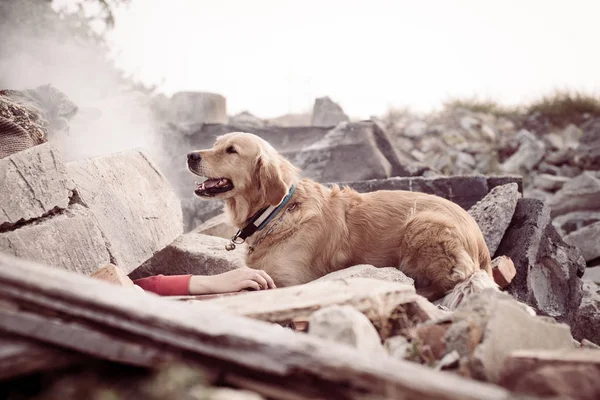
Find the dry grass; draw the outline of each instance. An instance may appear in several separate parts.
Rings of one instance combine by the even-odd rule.
[[[555,125],[561,125],[578,122],[587,115],[592,116],[600,116],[600,97],[582,93],[562,92],[557,92],[549,96],[546,96],[528,105],[526,109],[526,113],[539,119],[543,119]]]
[[[474,98],[458,99],[451,99],[443,103],[444,110],[449,111],[465,110],[473,112],[492,114],[498,116],[513,116],[519,113],[521,111],[516,107],[512,107],[501,105],[490,99],[484,99],[473,97]]]

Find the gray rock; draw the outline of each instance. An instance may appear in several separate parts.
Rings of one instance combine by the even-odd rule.
[[[429,167],[419,162],[409,153],[395,146],[390,137],[383,124],[375,118],[371,118],[373,125],[373,131],[377,146],[391,166],[391,176],[418,176],[422,175],[426,172],[432,170]]]
[[[192,194],[191,196],[185,197],[181,200],[182,214],[183,212],[184,231],[188,232],[200,226],[200,225],[223,212],[224,202],[220,200],[203,200]]]
[[[597,284],[600,284],[600,266],[598,267],[590,267],[586,268],[585,272],[582,278],[582,280],[586,281],[591,281]],[[585,298],[585,293],[584,296]]]
[[[443,339],[447,345],[447,352],[456,351],[463,357],[462,362],[464,367],[468,368],[475,378],[496,382],[500,375],[504,362],[511,352],[518,350],[539,349],[575,348],[574,342],[568,325],[555,322],[547,318],[532,316],[516,301],[505,293],[489,290],[472,295],[456,309],[451,318],[453,323]]]
[[[181,208],[179,200],[164,177],[155,166],[141,151],[132,150],[126,152],[68,163],[67,170],[76,185],[80,202],[91,210],[108,244],[115,265],[119,266],[127,274],[179,236],[183,232]]]
[[[600,287],[592,281],[584,281],[583,286],[583,298],[572,325],[573,336],[578,340],[586,339],[600,346]]]
[[[561,215],[553,219],[553,224],[559,233],[563,236],[577,230],[594,223],[600,221],[600,211],[576,211]]]
[[[481,200],[477,203],[469,210],[469,214],[476,220],[482,232],[491,255],[495,253],[511,221],[519,198],[521,197],[516,182],[504,185],[495,187]]]
[[[579,141],[579,145],[576,150],[576,160],[582,168],[587,169],[600,170],[600,118],[594,118],[582,125],[581,128],[583,134]]]
[[[547,224],[539,247],[535,266],[529,272],[529,282],[534,301],[533,307],[542,310],[543,314],[548,315],[564,322],[570,322],[581,301],[582,295],[582,285],[581,278],[585,271],[586,263],[579,249],[566,243],[555,230],[552,224]]]
[[[91,274],[101,267],[111,262],[111,256],[102,233],[96,223],[94,215],[81,205],[75,204],[51,217],[41,218],[11,231],[0,233],[0,252],[11,254],[17,257],[84,274]]]
[[[568,177],[558,176],[546,174],[539,174],[534,177],[533,182],[533,186],[540,189],[551,192],[554,192],[562,188],[563,185],[570,180]]]
[[[407,125],[403,132],[403,135],[410,138],[419,138],[423,136],[427,132],[428,124],[424,121],[414,121]]]
[[[328,97],[316,98],[313,108],[311,125],[315,126],[330,127],[335,127],[340,123],[349,121],[349,117],[344,112],[342,108]]]
[[[229,224],[228,219],[224,213],[221,213],[207,220],[192,231],[199,234],[214,236],[223,238],[228,239],[232,237],[237,231],[237,229]]]
[[[265,122],[259,118],[248,112],[244,111],[234,116],[228,118],[228,124],[231,125],[257,127],[259,128],[264,126]]]
[[[587,211],[600,210],[600,180],[592,172],[585,172],[564,184],[562,188],[556,193],[550,203],[552,210],[552,216],[555,217],[573,211]]]
[[[380,190],[401,190],[421,192],[432,194],[451,200],[467,210],[488,194],[490,188],[513,182],[522,187],[522,178],[518,176],[508,176],[486,177],[479,175],[473,175],[470,176],[430,177],[432,178],[419,177],[394,177],[386,179],[378,179],[362,181],[348,182],[337,182],[337,184],[344,186],[348,186],[361,193],[365,193]]]
[[[129,274],[131,279],[137,279],[148,276],[160,274],[169,275],[187,274],[202,275],[213,275],[222,273],[245,265],[244,259],[245,255],[245,246],[239,246],[233,251],[226,251],[224,246],[230,242],[225,239],[191,232],[183,235],[155,254],[149,259]]]
[[[515,153],[504,162],[501,167],[503,171],[512,173],[529,172],[542,160],[545,154],[545,145],[532,134],[526,130],[522,130],[517,135],[520,145],[516,153]]]
[[[372,123],[342,123],[328,133],[320,140],[298,152],[286,154],[293,164],[302,169],[304,176],[320,182],[335,181],[346,181],[372,179],[389,177],[391,173],[391,165],[377,146],[377,140]]]
[[[381,343],[381,340],[377,331],[365,315],[351,306],[345,305],[342,306],[334,305],[319,310],[312,314],[309,321],[309,334],[327,340],[349,346],[355,348],[362,353],[367,354],[371,357],[383,356],[385,351]]]
[[[184,123],[227,123],[226,98],[218,94],[202,92],[178,92],[173,95],[169,102],[169,109],[168,113],[170,121]]]
[[[550,222],[550,210],[543,202],[533,199],[519,199],[513,218],[494,256],[504,255],[511,258],[514,263],[517,273],[515,277],[506,290],[518,300],[524,302],[535,308],[541,314],[551,316],[561,320],[569,320],[577,308],[581,299],[581,283],[579,278],[583,273],[585,262],[578,249],[565,243],[558,234]]]
[[[331,127],[299,126],[288,127],[276,126],[260,126],[213,124],[198,124],[184,130],[177,135],[183,137],[187,140],[183,144],[185,148],[180,154],[186,155],[190,148],[200,149],[212,147],[217,136],[233,132],[245,132],[255,134],[268,142],[277,150],[282,153],[295,152],[320,140],[331,130]]]
[[[5,230],[16,223],[28,221],[56,211],[63,210],[68,207],[74,188],[74,184],[68,176],[60,154],[48,142],[20,152],[0,160],[0,182],[2,182],[2,194],[0,198],[0,231]]]
[[[371,265],[361,264],[330,273],[312,282],[314,282],[349,279],[352,278],[366,278],[384,280],[384,281],[401,283],[403,284],[414,285],[413,279],[407,276],[395,267],[390,267],[378,268]]]
[[[586,261],[590,261],[596,258],[600,257],[600,222],[596,222],[573,232],[564,237],[565,242],[577,247],[580,249]]]
[[[409,357],[413,346],[404,336],[394,336],[385,340],[383,345],[386,350],[391,357],[399,359],[405,359]]]

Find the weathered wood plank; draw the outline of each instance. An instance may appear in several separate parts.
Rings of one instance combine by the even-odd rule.
[[[510,396],[505,390],[442,372],[436,372],[422,366],[385,357],[376,359],[347,347],[328,342],[263,322],[229,314],[223,308],[203,302],[193,304],[169,301],[153,295],[134,291],[71,273],[0,255],[0,300],[17,305],[23,313],[34,314],[44,319],[56,318],[116,337],[123,337],[132,342],[178,351],[190,360],[212,368],[220,368],[225,377],[230,373],[275,386],[284,393],[307,397],[316,392],[321,397],[331,398],[332,392],[339,398],[364,398],[365,392],[377,397],[416,399],[504,399]],[[2,307],[1,324],[5,330],[44,341],[43,333],[36,329],[27,329],[27,323],[16,318],[17,313],[10,307]],[[105,357],[104,346],[95,346],[89,351],[98,356]],[[74,348],[73,340],[65,340],[59,344],[66,348]]]
[[[51,370],[72,365],[76,363],[84,362],[85,358],[79,354],[67,350],[46,345],[31,340],[7,335],[0,332],[0,381],[9,379],[39,371]],[[5,323],[4,318],[1,323]]]

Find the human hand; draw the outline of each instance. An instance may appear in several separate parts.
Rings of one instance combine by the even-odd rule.
[[[189,285],[189,294],[193,295],[235,292],[247,289],[259,290],[264,289],[276,288],[274,281],[265,271],[253,269],[246,267],[240,267],[221,274],[209,276],[192,276]]]

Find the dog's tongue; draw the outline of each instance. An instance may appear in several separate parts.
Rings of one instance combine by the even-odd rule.
[[[202,183],[205,189],[212,188],[218,186],[221,180],[222,179],[208,179]]]

